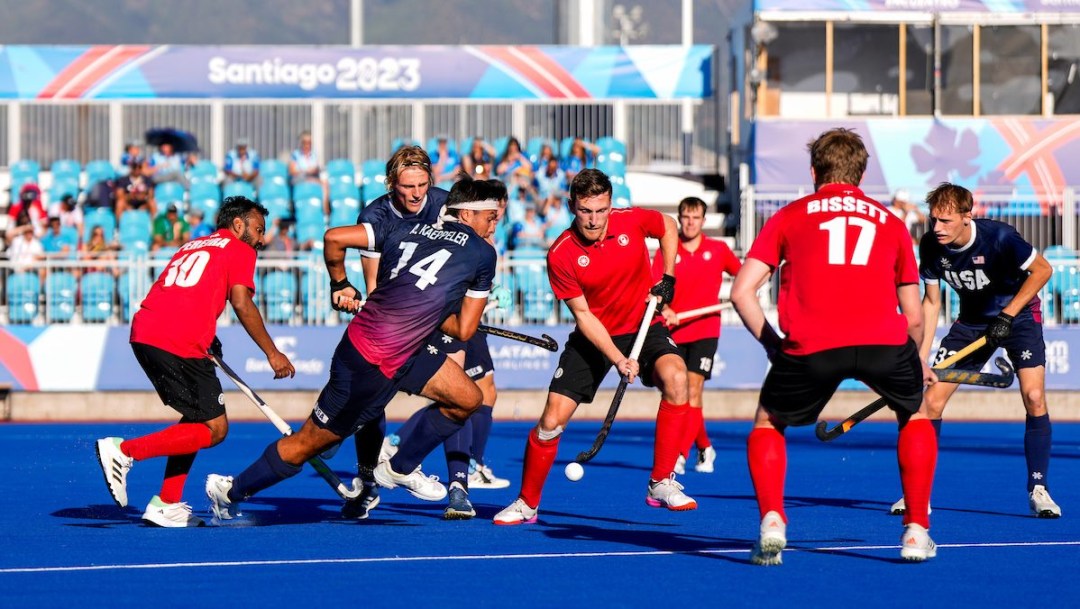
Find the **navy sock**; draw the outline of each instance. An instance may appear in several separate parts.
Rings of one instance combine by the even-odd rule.
[[[1027,488],[1029,492],[1037,485],[1041,485],[1049,489],[1048,478],[1048,471],[1052,439],[1051,421],[1048,414],[1036,417],[1027,415],[1024,442],[1025,453],[1028,471]]]
[[[289,464],[283,461],[278,452],[276,441],[268,446],[260,457],[246,469],[234,478],[233,485],[228,494],[228,498],[233,502],[245,500],[260,491],[301,472],[302,466]]]
[[[936,438],[940,438],[942,423],[942,419],[931,419],[930,421],[935,433]]]
[[[479,464],[484,464],[484,454],[492,426],[493,422],[493,406],[486,405],[482,405],[469,419],[472,430],[472,458]]]
[[[427,407],[418,410],[397,430],[396,434],[400,440],[399,444],[414,433],[421,421]]]
[[[377,464],[382,445],[386,427],[385,413],[381,413],[379,418],[364,424],[354,435],[358,475],[365,483],[374,481],[372,472]]]
[[[408,474],[415,470],[427,455],[431,453],[436,447],[463,427],[463,423],[455,421],[447,417],[440,412],[437,404],[433,404],[421,411],[421,415],[414,430],[409,436],[407,441],[403,438],[398,451],[389,462],[393,470],[401,474]]]
[[[458,482],[467,488],[472,440],[474,433],[471,417],[465,421],[464,426],[443,442],[449,477],[447,483]]]

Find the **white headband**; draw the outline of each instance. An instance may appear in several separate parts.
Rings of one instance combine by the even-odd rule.
[[[447,209],[468,210],[497,210],[499,207],[498,201],[493,199],[486,199],[486,200],[462,202],[446,206]]]

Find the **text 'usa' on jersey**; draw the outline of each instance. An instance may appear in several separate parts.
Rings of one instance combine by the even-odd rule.
[[[920,275],[924,282],[943,282],[960,296],[959,320],[973,324],[986,323],[997,315],[1015,296],[1028,275],[1027,270],[1037,257],[1037,250],[1010,225],[989,219],[977,219],[972,222],[971,240],[964,247],[954,248],[938,243],[933,232],[926,233],[920,242]],[[1032,315],[1041,320],[1041,302],[1037,296],[1021,311],[1020,315]]]
[[[428,335],[461,306],[464,297],[485,298],[491,289],[496,269],[496,251],[467,225],[457,222],[447,222],[441,225],[415,223],[372,227],[376,249],[381,250],[380,270],[386,273],[386,281],[380,281],[348,329],[350,339],[364,357],[390,377],[412,356]]]

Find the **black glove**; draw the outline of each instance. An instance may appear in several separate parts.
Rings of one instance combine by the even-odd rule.
[[[996,344],[1011,335],[1011,328],[1014,317],[1001,311],[988,325],[986,331],[987,337]]]
[[[331,299],[331,304],[334,309],[340,311],[346,311],[346,309],[339,308],[335,301],[333,299],[333,294],[347,288],[352,288],[357,296],[360,292],[349,281],[347,277],[346,277],[339,281],[331,279],[330,283]],[[355,312],[350,310],[349,312]]]
[[[210,354],[221,360],[223,356],[222,348],[222,344],[217,336],[215,335],[210,345],[209,350]]]
[[[675,276],[664,274],[661,280],[650,289],[650,294],[660,297],[659,308],[672,302],[675,292]]]

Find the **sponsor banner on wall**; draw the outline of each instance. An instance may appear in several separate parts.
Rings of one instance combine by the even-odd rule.
[[[151,385],[132,354],[128,340],[129,328],[84,325],[42,327],[0,326],[0,383],[9,383],[19,391],[104,391],[153,390]],[[313,327],[269,326],[269,331],[278,346],[291,359],[297,370],[295,378],[275,380],[266,359],[239,325],[219,328],[225,360],[255,390],[320,390],[328,379],[330,360],[345,331],[343,327]],[[713,362],[712,377],[706,384],[707,389],[759,389],[769,365],[760,346],[743,327],[725,327]],[[489,337],[489,349],[494,363],[497,387],[508,390],[545,390],[557,369],[559,354],[503,338]],[[1080,351],[1080,328],[1045,328],[1046,374],[1048,390],[1080,390],[1080,377],[1071,366],[1071,351]],[[564,346],[572,326],[516,326],[514,330],[535,336],[547,334]],[[610,371],[602,386],[610,389],[617,385],[617,376]],[[845,382],[843,389],[863,388],[858,382]],[[232,384],[222,376],[223,387],[231,390]],[[998,373],[997,369],[988,364],[984,371]],[[631,389],[642,389],[641,382],[635,382]]]
[[[9,45],[0,47],[0,98],[124,100],[146,98],[271,98],[526,99],[691,99],[711,96],[713,47],[709,45],[602,47],[535,46],[392,46],[346,47],[162,46],[116,45],[51,47]]]

